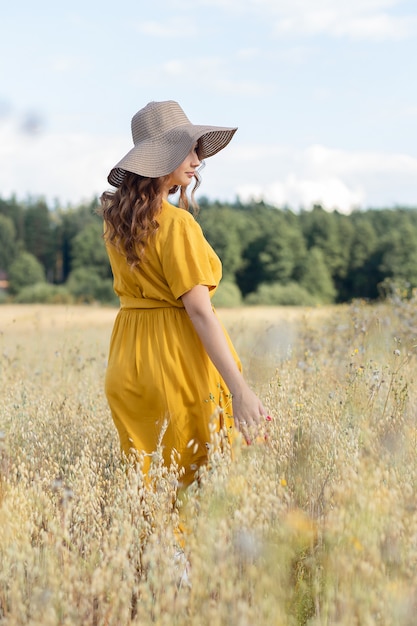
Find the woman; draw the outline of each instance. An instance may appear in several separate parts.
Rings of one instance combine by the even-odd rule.
[[[165,463],[169,466],[172,452],[177,451],[184,472],[182,480],[184,487],[192,482],[199,468],[207,460],[211,424],[214,420],[217,431],[224,426],[231,435],[236,426],[248,443],[265,412],[262,403],[247,385],[241,373],[240,362],[228,336],[216,315],[210,300],[221,278],[221,262],[205,239],[200,227],[188,211],[187,188],[192,181],[199,182],[197,169],[203,160],[227,146],[237,128],[192,125],[177,102],[150,102],[132,118],[133,147],[110,172],[107,180],[118,190],[102,194],[102,213],[105,223],[105,241],[114,277],[114,289],[120,299],[121,306],[112,333],[105,387],[111,412],[120,437],[122,450],[128,455],[132,449],[145,453],[144,471],[148,471],[151,455],[161,442]],[[168,195],[180,191],[180,208],[168,203]]]

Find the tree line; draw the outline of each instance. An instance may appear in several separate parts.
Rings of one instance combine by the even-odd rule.
[[[223,203],[202,198],[197,218],[207,238],[223,262],[223,280],[215,296],[217,306],[236,306],[240,304],[288,305],[309,305],[349,301],[360,298],[375,300],[399,291],[406,297],[417,287],[417,209],[406,208],[357,210],[348,215],[335,211],[327,212],[320,205],[296,213],[287,208],[276,208],[261,202]],[[97,215],[98,199],[73,207],[49,206],[44,200],[37,198],[20,201],[13,197],[0,200],[0,261],[1,301],[30,302],[116,302],[112,287],[112,276],[102,237],[102,221]]]

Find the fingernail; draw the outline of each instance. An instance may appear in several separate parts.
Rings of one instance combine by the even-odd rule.
[[[272,421],[272,417],[269,415],[268,415],[265,417],[266,421],[270,421],[268,422]]]

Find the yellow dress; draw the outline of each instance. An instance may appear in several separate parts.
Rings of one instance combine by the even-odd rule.
[[[161,439],[165,464],[169,465],[172,451],[176,450],[180,456],[180,465],[186,470],[181,482],[186,485],[191,483],[199,467],[206,462],[210,433],[209,424],[214,421],[217,430],[224,425],[233,437],[233,423],[230,394],[223,380],[209,358],[183,306],[181,296],[198,284],[207,285],[213,294],[221,278],[221,262],[206,240],[199,225],[191,214],[164,201],[158,218],[159,228],[146,247],[144,260],[134,271],[129,267],[124,257],[114,246],[106,244],[114,278],[114,289],[120,300],[121,307],[116,319],[111,337],[105,389],[114,422],[118,430],[122,450],[128,455],[134,449],[145,452],[144,472],[148,471],[151,457]],[[223,329],[233,355],[240,369],[240,361],[227,334]]]

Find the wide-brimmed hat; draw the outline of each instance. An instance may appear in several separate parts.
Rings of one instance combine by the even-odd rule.
[[[198,141],[198,155],[200,160],[210,157],[220,151],[229,143],[237,129],[225,127],[192,124],[178,103],[174,101],[151,102],[136,113],[132,119],[131,125],[134,147],[117,163],[108,176],[108,182],[117,188],[122,184],[126,171],[135,173],[147,177],[155,178],[172,173],[186,158],[196,141]]]

